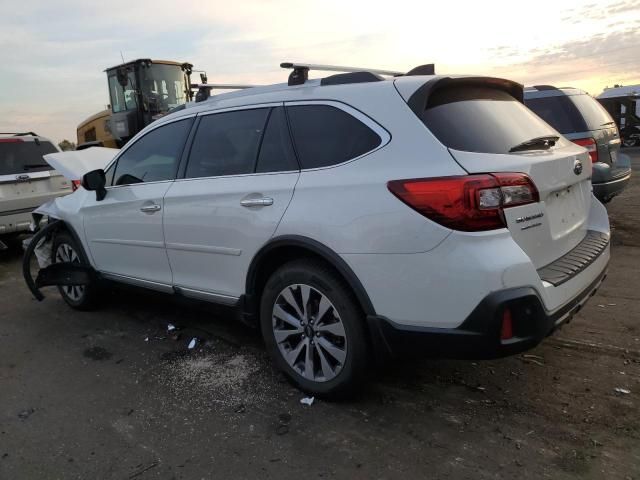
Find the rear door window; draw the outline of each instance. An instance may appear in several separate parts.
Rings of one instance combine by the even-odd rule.
[[[589,129],[581,113],[568,96],[563,95],[561,96],[556,96],[526,99],[524,104],[545,121],[559,132],[565,134],[583,132]]]
[[[202,116],[191,148],[185,178],[194,178],[246,174],[254,172],[257,157],[267,118],[270,112],[270,108],[262,108],[219,113]]]
[[[9,175],[26,174],[35,172],[52,170],[53,168],[43,159],[43,155],[59,151],[48,141],[28,141],[18,138],[7,138],[5,139],[0,139],[0,175]]]
[[[302,168],[306,169],[332,166],[356,158],[378,147],[381,142],[381,137],[365,124],[348,113],[335,107],[327,105],[296,105],[287,107],[287,112],[293,136],[295,146]]]
[[[508,153],[512,147],[537,137],[557,135],[556,131],[508,93],[493,88],[465,86],[455,87],[438,89],[431,94],[421,119],[425,125],[445,146],[457,150],[485,153]]]

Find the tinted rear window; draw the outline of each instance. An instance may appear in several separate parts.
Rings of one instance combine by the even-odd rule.
[[[22,174],[50,170],[53,168],[47,164],[43,157],[46,154],[57,152],[57,150],[49,141],[40,141],[39,144],[34,141],[16,141],[0,141],[0,175]]]
[[[381,139],[373,130],[351,115],[335,107],[324,105],[304,105],[287,107],[288,114],[291,126],[294,142],[303,169],[323,167],[335,165],[360,156],[374,149],[380,145]]]
[[[505,91],[490,88],[461,86],[440,89],[431,94],[426,108],[421,117],[424,124],[445,146],[457,150],[485,153],[508,153],[512,147],[537,137],[557,134],[551,127]]]
[[[613,123],[613,120],[609,114],[600,103],[589,95],[575,95],[569,97],[576,106],[582,115],[586,123],[589,130],[595,130],[600,129]]]
[[[564,134],[582,132],[589,130],[585,120],[576,106],[568,97],[564,96],[560,96],[537,98],[525,100],[525,104],[540,117],[560,132]]]

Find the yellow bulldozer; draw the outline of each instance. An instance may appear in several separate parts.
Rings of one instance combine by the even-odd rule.
[[[108,108],[89,117],[77,126],[77,149],[99,146],[120,148],[137,133],[153,121],[165,115],[171,110],[184,104],[193,98],[190,80],[193,69],[191,64],[172,61],[144,59],[138,59],[105,69],[108,82],[110,104]]]

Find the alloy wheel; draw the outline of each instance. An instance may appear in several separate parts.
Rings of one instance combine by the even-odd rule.
[[[58,263],[68,262],[73,263],[81,263],[80,257],[72,246],[62,242],[57,248],[55,255],[55,262]],[[60,287],[69,298],[74,301],[78,301],[84,294],[85,288],[83,285],[62,285]]]
[[[276,343],[283,358],[292,369],[305,379],[317,382],[325,382],[334,379],[343,368],[347,354],[347,339],[344,326],[338,311],[329,299],[317,289],[305,284],[295,284],[285,287],[276,298],[272,314],[272,327]]]

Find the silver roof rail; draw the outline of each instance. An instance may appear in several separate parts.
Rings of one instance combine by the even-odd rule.
[[[281,68],[292,69],[302,69],[324,71],[347,72],[360,72],[365,71],[384,76],[399,76],[404,75],[405,72],[403,72],[379,69],[374,69],[358,67],[340,66],[316,64],[310,64],[290,62],[285,62],[280,64]]]
[[[327,71],[348,73],[367,72],[378,75],[389,76],[399,76],[404,75],[404,72],[393,71],[389,70],[373,69],[354,67],[316,64],[312,64],[292,62],[284,62],[280,64],[280,68],[290,69],[294,69],[289,76],[288,85],[300,85],[305,83],[308,79],[308,70]]]

